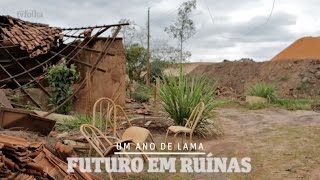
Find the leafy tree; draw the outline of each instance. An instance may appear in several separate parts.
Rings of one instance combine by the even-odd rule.
[[[66,63],[60,63],[62,64],[54,65],[45,70],[48,72],[48,73],[46,77],[47,80],[51,89],[51,95],[50,102],[52,106],[56,107],[58,106],[68,98],[73,93],[73,89],[72,87],[75,82],[79,79],[80,75],[76,70],[76,66],[72,63],[69,68]],[[58,109],[58,113],[67,114],[69,113],[72,107],[72,101],[68,101],[67,103],[62,106]]]
[[[183,59],[183,43],[188,39],[195,34],[195,26],[193,21],[190,17],[192,10],[196,8],[196,0],[193,0],[182,3],[178,10],[178,17],[176,22],[168,27],[165,28],[165,32],[166,32],[175,39],[177,39],[179,43],[180,53],[180,60],[181,62],[186,59]]]
[[[127,66],[127,73],[130,79],[133,80],[141,82],[142,81],[141,76],[140,78],[142,72],[145,68],[147,55],[147,50],[143,47],[137,43],[130,46],[126,49]]]
[[[150,77],[151,75],[151,81],[153,84],[156,80],[156,78],[158,78],[162,79],[162,78],[164,74],[163,72],[166,67],[167,67],[168,63],[169,62],[163,61],[157,59],[151,62]]]

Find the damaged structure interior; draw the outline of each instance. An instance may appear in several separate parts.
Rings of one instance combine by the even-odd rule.
[[[91,112],[93,103],[102,96],[111,98],[121,105],[125,103],[125,55],[121,37],[117,37],[121,27],[129,24],[120,24],[70,28],[51,27],[46,24],[29,22],[9,16],[0,16],[0,85],[1,119],[0,128],[5,129],[18,129],[32,131],[44,135],[48,135],[54,126],[56,122],[45,117],[57,110],[61,105],[73,100],[73,112],[86,113]],[[9,178],[31,179],[38,177],[52,179],[92,179],[89,175],[78,172],[71,174],[66,173],[67,164],[57,157],[40,143],[36,144],[15,137],[0,135],[0,178]],[[75,84],[73,93],[58,106],[50,106],[48,100],[51,96],[46,77],[47,72],[43,70],[52,65],[60,63],[75,64],[80,74],[80,80]],[[23,100],[18,102],[8,100],[7,95],[19,94],[23,95]],[[26,106],[31,106],[45,112],[42,116],[32,111],[24,110]]]

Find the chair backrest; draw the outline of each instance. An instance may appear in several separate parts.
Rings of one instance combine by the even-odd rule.
[[[88,124],[83,124],[82,126],[81,124],[80,131],[81,133],[89,143],[96,151],[101,157],[104,157],[104,155],[107,151],[109,146],[113,145],[112,144],[112,143],[99,129],[92,125]]]
[[[108,127],[108,123],[113,121],[116,117],[116,113],[115,108],[113,108],[115,105],[114,101],[108,98],[104,97],[99,99],[94,103],[92,117],[92,125],[96,127],[99,127],[101,131],[106,132]],[[113,136],[115,136],[115,129],[113,129]]]
[[[132,126],[130,120],[126,114],[126,113],[122,107],[123,106],[117,105],[116,105],[112,107],[116,109],[111,111],[116,112],[116,119],[115,117],[114,121],[110,122],[110,124],[116,131],[116,136],[119,138],[121,138],[121,134],[120,136],[119,131],[124,130]],[[114,127],[115,124],[115,129]]]
[[[203,112],[205,108],[205,104],[202,102],[200,102],[193,110],[185,125],[185,127],[187,127],[191,129],[192,129],[192,131],[194,130],[201,118]]]

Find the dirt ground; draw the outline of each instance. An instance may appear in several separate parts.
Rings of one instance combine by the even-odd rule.
[[[239,157],[251,157],[252,161],[252,172],[248,174],[202,174],[196,175],[197,179],[209,179],[213,178],[224,179],[279,179],[320,179],[320,113],[309,111],[291,111],[280,109],[267,109],[251,111],[240,109],[231,108],[229,109],[221,109],[217,110],[221,118],[221,122],[225,130],[225,135],[219,139],[204,141],[205,147],[207,152],[211,152],[216,156]]]
[[[239,158],[246,157],[251,157],[252,172],[246,174],[242,173],[203,173],[197,174],[175,173],[142,173],[130,175],[130,179],[163,179],[170,179],[174,180],[191,179],[205,180],[210,179],[298,179],[320,179],[320,113],[312,111],[292,111],[276,108],[272,108],[256,110],[250,110],[236,106],[238,107],[219,108],[215,110],[215,118],[218,119],[222,126],[225,134],[217,138],[202,139],[195,136],[194,141],[198,143],[202,142],[206,153],[211,153],[216,157],[235,157]],[[21,132],[3,131],[2,133],[10,135],[14,135],[36,141],[55,141],[47,138],[34,136],[36,135]],[[165,127],[162,128],[150,129],[151,130],[157,144],[164,141],[165,131]],[[123,173],[115,176],[118,177],[125,178]]]
[[[216,111],[226,134],[219,138],[202,139],[196,138],[194,142],[203,142],[204,148],[207,153],[211,152],[215,157],[251,157],[252,170],[249,174],[225,173],[215,173],[185,174],[180,173],[174,174],[145,174],[137,176],[133,176],[132,179],[213,179],[320,179],[320,113],[309,111],[290,111],[282,109],[275,109],[249,110],[238,108],[221,108]],[[163,141],[164,135],[156,134],[156,143]]]

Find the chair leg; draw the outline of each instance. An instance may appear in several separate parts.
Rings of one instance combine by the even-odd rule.
[[[129,159],[131,160],[131,158],[128,154],[124,154],[124,156],[125,156]],[[124,150],[122,150],[120,151],[125,153],[127,151]]]
[[[193,133],[190,133],[190,138],[189,143],[190,147],[192,142],[192,137]],[[191,152],[191,148],[189,148],[190,150]]]
[[[175,144],[176,140],[176,136],[180,133],[176,133],[173,138],[173,144],[172,151],[174,151]]]
[[[157,151],[157,147],[155,143],[155,142],[151,133],[149,133],[149,134],[151,141],[155,144],[155,148]]]
[[[108,173],[109,179],[112,180],[113,180],[112,174],[110,173]]]
[[[141,155],[145,161],[146,163],[148,160],[149,157],[146,154],[144,154],[144,151],[139,148],[139,150],[142,154]],[[136,147],[138,146],[135,143],[132,142],[131,144],[134,145]],[[137,148],[136,148],[137,149]]]
[[[89,148],[88,157],[90,157],[92,153],[92,146],[90,144]]]
[[[183,137],[182,135],[182,144],[184,144],[184,141],[187,141],[186,137],[186,133],[185,132]]]
[[[126,157],[131,160],[131,157],[127,154],[123,154],[124,157]],[[128,173],[129,172],[125,172],[127,177],[129,178],[130,177]],[[125,153],[126,151],[123,149],[120,151]]]
[[[166,133],[165,140],[166,145],[167,143],[167,138],[170,130],[168,129]]]

